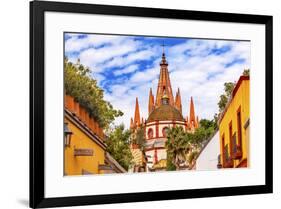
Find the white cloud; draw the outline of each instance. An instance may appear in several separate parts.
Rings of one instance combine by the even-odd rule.
[[[92,77],[97,80],[98,85],[101,86],[102,81],[106,79],[107,78],[103,75],[99,73],[92,73]]]
[[[123,56],[123,54],[122,54],[119,56],[111,57],[113,58],[108,61],[109,62],[103,63],[99,66],[104,69],[104,68],[117,67],[123,67],[129,64],[133,63],[137,61],[144,60],[148,60],[152,58],[152,57],[156,55],[156,47],[152,47],[148,46],[147,47],[141,50],[132,52],[127,55],[128,56]]]
[[[121,42],[126,38],[123,36],[103,35],[99,35],[89,34],[82,38],[78,38],[82,35],[80,34],[67,34],[70,38],[65,41],[65,50],[67,53],[74,52],[78,52],[84,49],[86,49],[92,46],[93,47],[97,47],[101,46],[105,44],[117,44]]]
[[[134,51],[138,48],[139,43],[135,41],[133,41],[129,39],[124,39],[124,40],[120,42],[120,44],[115,43],[107,47],[95,48],[90,48],[85,50],[81,52],[79,56],[81,61],[84,65],[91,67],[95,72],[99,72],[103,70],[104,68],[100,64],[113,58],[117,56],[123,55]]]
[[[140,108],[141,116],[147,119],[149,89],[152,88],[155,96],[160,69],[159,63],[161,58],[162,51],[161,47],[156,45],[152,46],[142,41],[136,41],[129,37],[119,36],[102,36],[95,35],[88,36],[86,40],[79,40],[77,36],[73,36],[67,41],[66,46],[68,52],[75,51],[81,51],[78,56],[83,64],[90,66],[99,82],[104,81],[108,79],[101,74],[106,68],[115,67],[119,69],[112,72],[115,76],[132,75],[122,80],[113,80],[108,92],[105,92],[105,99],[112,103],[115,108],[122,110],[126,114],[115,121],[116,125],[122,122],[129,128],[130,118],[134,116],[135,100],[138,97]],[[229,41],[194,39],[190,39],[180,44],[166,47],[166,57],[169,64],[170,77],[174,95],[178,87],[180,88],[183,108],[183,114],[185,118],[189,113],[189,104],[191,95],[194,99],[196,114],[201,118],[207,118],[211,119],[218,110],[217,104],[219,100],[219,96],[223,93],[224,83],[237,80],[245,68],[250,68],[250,42]],[[145,60],[154,60],[150,66],[143,66],[135,62]],[[210,53],[215,49],[220,49],[222,48],[229,49],[226,53],[219,54]],[[238,59],[242,59],[246,62],[238,62],[226,68],[226,65]]]
[[[120,70],[118,70],[114,71],[114,75],[119,76],[117,75],[121,75],[124,74],[122,75],[134,72],[138,69],[138,65],[134,64],[135,65],[131,65],[127,67]]]

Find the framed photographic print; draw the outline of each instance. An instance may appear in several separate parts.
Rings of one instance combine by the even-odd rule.
[[[30,3],[30,207],[34,208],[145,201],[268,193],[273,192],[272,155],[272,114],[272,16],[132,7],[35,1]]]

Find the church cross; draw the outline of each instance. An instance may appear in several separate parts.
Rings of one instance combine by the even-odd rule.
[[[164,44],[164,40],[161,46],[163,47],[163,55],[165,53],[164,48],[166,45]]]

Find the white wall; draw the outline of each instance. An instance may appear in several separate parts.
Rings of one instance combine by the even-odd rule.
[[[173,121],[160,121],[158,125],[158,137],[163,137],[163,128],[167,127],[169,128],[173,127]],[[147,124],[146,129],[146,136],[148,139],[148,132],[150,128],[153,130],[153,138],[157,137],[156,136],[156,122],[151,122]],[[180,126],[185,130],[184,122],[178,121],[175,122],[176,126]],[[169,123],[171,124],[166,124]],[[163,123],[165,124],[162,124]]]
[[[159,162],[162,159],[167,159],[167,154],[166,149],[157,149],[157,158]],[[155,154],[155,150],[149,150],[151,151],[147,151],[145,152],[147,156],[150,156],[149,161],[153,163],[148,165],[150,166],[147,167],[151,168],[153,166],[154,162]]]
[[[217,132],[202,151],[196,161],[196,170],[216,170],[217,168],[218,160],[218,156],[220,152],[220,145],[219,136],[219,132]]]
[[[13,1],[3,1],[0,8],[1,22],[0,45],[1,68],[0,83],[0,109],[1,113],[0,126],[1,133],[0,137],[1,143],[0,160],[1,164],[0,179],[0,183],[1,187],[0,192],[1,196],[0,208],[27,208],[28,200],[28,151],[29,135],[28,130],[29,104],[28,100],[29,94],[29,54],[28,50],[29,46],[29,20],[28,1],[24,0],[15,0]],[[111,0],[69,0],[67,1],[80,2],[127,5],[133,6],[158,7],[180,9],[213,11],[222,12],[247,13],[274,15],[274,107],[281,107],[281,97],[280,93],[281,85],[281,62],[280,58],[281,54],[281,7],[279,1],[273,0],[253,1],[237,0],[233,1],[217,0],[208,1],[208,0],[185,1],[181,0],[165,0],[161,1],[157,0],[121,0],[117,1]],[[198,199],[153,202],[120,204],[78,207],[73,208],[79,208],[128,209],[134,207],[134,209],[151,208],[204,208],[214,205],[217,209],[224,208],[227,204],[229,209],[236,209],[238,204],[228,204],[237,202],[245,208],[252,208],[256,206],[260,208],[278,208],[276,204],[281,204],[281,164],[279,160],[281,157],[281,153],[279,150],[281,146],[281,131],[280,127],[281,121],[281,113],[280,108],[274,108],[274,186],[275,194],[212,198]]]

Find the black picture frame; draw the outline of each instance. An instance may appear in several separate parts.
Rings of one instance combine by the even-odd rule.
[[[261,15],[240,14],[194,11],[134,7],[116,6],[73,3],[35,1],[30,3],[30,207],[35,208],[84,205],[114,203],[166,200],[189,198],[242,195],[252,194],[273,193],[273,17]],[[265,130],[265,136],[266,141],[265,152],[266,154],[265,185],[214,188],[168,191],[133,193],[102,195],[84,196],[45,198],[44,187],[44,130],[44,104],[45,100],[44,95],[44,16],[45,11],[111,15],[124,16],[134,16],[152,18],[154,17],[161,18],[197,20],[227,22],[244,23],[261,24],[265,24],[265,41],[266,45],[265,66],[266,71],[265,82],[266,95],[265,108],[266,115]]]

